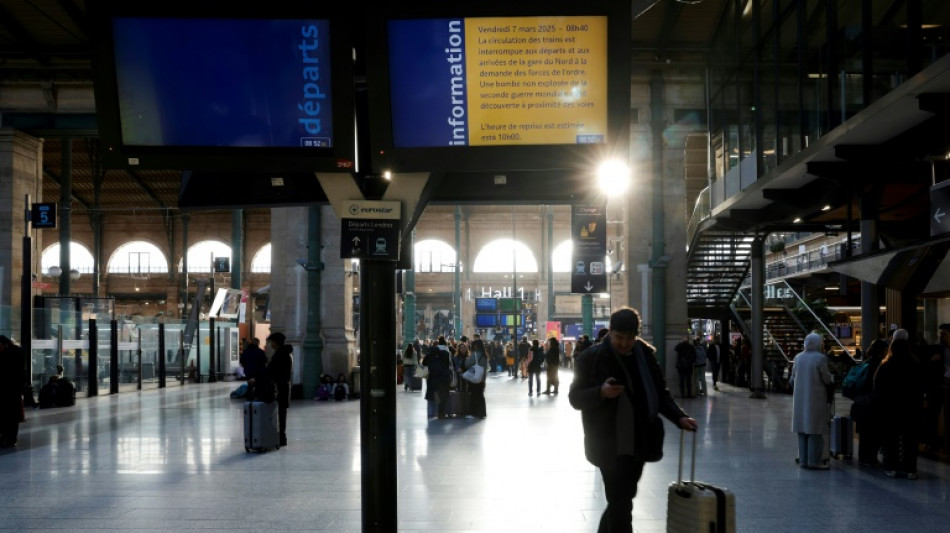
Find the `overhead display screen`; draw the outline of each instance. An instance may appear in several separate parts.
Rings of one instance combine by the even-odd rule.
[[[608,41],[606,16],[530,16],[526,17],[491,17],[391,20],[387,22],[393,138],[394,146],[400,148],[459,146],[569,145],[606,143],[608,126]]]
[[[332,111],[330,25],[328,20],[316,19],[293,20],[117,17],[112,20],[117,92],[122,143],[127,146],[329,148],[334,146]]]

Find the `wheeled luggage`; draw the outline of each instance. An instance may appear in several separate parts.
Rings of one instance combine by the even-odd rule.
[[[245,402],[244,407],[244,425],[245,447],[246,452],[255,451],[261,451],[269,449],[279,449],[278,401],[268,403],[260,402]]]
[[[410,391],[421,391],[423,384],[422,378],[413,375],[409,377],[409,387]]]
[[[853,422],[850,416],[846,416],[836,415],[832,420],[830,441],[830,452],[832,456],[839,459],[844,458],[851,458],[853,455]]]
[[[735,515],[735,495],[727,489],[695,481],[695,465],[696,435],[693,439],[690,481],[683,481],[682,475],[685,435],[682,431],[680,441],[678,480],[670,485],[668,491],[667,531],[671,533],[732,533],[736,532]]]
[[[447,405],[445,409],[445,416],[454,416],[459,417],[464,415],[462,401],[462,393],[458,391],[450,391],[448,397]]]

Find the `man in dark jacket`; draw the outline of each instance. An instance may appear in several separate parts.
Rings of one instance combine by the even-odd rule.
[[[280,441],[280,446],[287,446],[286,427],[287,410],[289,406],[293,363],[292,346],[285,344],[286,339],[284,334],[277,332],[267,337],[267,341],[274,351],[266,370],[267,376],[276,384],[277,392]]]
[[[245,376],[249,381],[258,377],[266,371],[267,359],[265,352],[260,347],[260,341],[257,337],[251,339],[247,346],[240,356],[240,363],[244,370]]]
[[[24,367],[23,351],[6,336],[0,336],[0,447],[8,447],[15,446],[17,442],[19,425],[21,417]]]
[[[638,312],[626,306],[611,314],[609,333],[603,342],[587,350],[578,357],[569,396],[571,405],[582,412],[586,459],[601,470],[608,505],[601,518],[598,532],[631,532],[633,501],[645,462],[656,462],[662,457],[664,430],[658,415],[661,414],[682,429],[693,431],[699,426],[675,402],[667,389],[663,373],[655,357],[655,348],[637,338],[640,322]]]
[[[525,380],[528,376],[525,368],[523,368],[523,362],[527,360],[531,346],[528,342],[527,337],[523,336],[517,347],[517,357],[515,363],[515,378],[517,378],[518,370],[522,370],[521,378]]]

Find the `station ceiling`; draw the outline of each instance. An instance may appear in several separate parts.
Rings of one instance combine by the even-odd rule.
[[[63,170],[63,137],[71,137],[73,208],[79,214],[94,207],[96,135],[94,109],[81,103],[66,104],[66,89],[72,87],[81,92],[85,90],[91,105],[92,55],[84,0],[0,0],[0,115],[5,126],[13,126],[44,139],[44,200],[58,201]],[[634,64],[643,66],[681,64],[701,65],[726,0],[632,0],[632,25],[631,54]],[[175,211],[178,207],[181,171],[144,171],[107,170],[100,186],[99,206],[105,212],[158,210]],[[43,89],[41,101],[10,109],[2,91],[13,91],[19,88]]]

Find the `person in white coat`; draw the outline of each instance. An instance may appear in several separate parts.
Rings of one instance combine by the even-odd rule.
[[[820,335],[812,333],[806,336],[804,343],[804,351],[795,357],[791,378],[793,385],[793,400],[792,431],[798,434],[799,458],[801,468],[828,469],[829,465],[824,454],[825,440],[823,435],[827,432],[831,415],[831,407],[828,397],[828,386],[833,383],[826,355],[822,353],[823,340]]]

